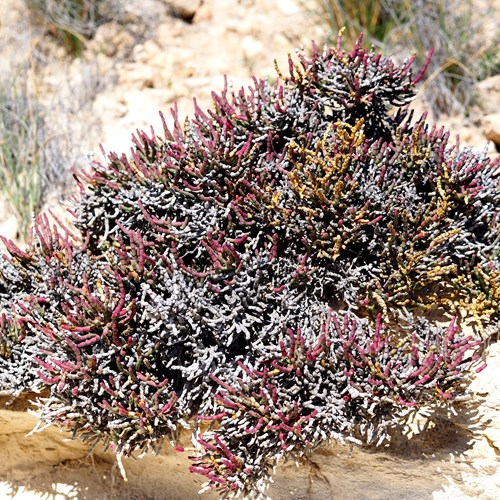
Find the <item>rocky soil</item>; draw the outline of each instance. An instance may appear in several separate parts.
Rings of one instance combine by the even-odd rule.
[[[81,60],[68,59],[62,49],[31,30],[22,0],[0,1],[0,37],[3,55],[0,70],[6,72],[15,60],[31,60],[39,98],[52,105],[54,122],[64,131],[71,131],[70,146],[74,165],[84,165],[90,156],[102,161],[99,144],[107,151],[128,152],[134,130],[152,127],[161,134],[160,109],[166,114],[176,101],[181,118],[193,110],[193,96],[204,108],[211,106],[211,91],[223,89],[225,73],[235,88],[249,84],[253,75],[275,78],[274,59],[285,69],[287,55],[303,44],[307,49],[311,39],[319,40],[325,35],[304,9],[305,0],[131,0],[126,3],[124,18],[101,25]],[[474,396],[460,416],[420,417],[405,435],[395,437],[389,446],[380,450],[350,448],[336,443],[317,451],[301,464],[282,464],[268,494],[274,499],[439,499],[497,499],[500,485],[500,344],[492,344],[486,369],[479,374],[472,388]],[[53,428],[27,435],[37,422],[21,401],[9,406],[6,398],[0,400],[0,498],[33,499],[119,499],[195,499],[201,480],[187,472],[188,455],[174,452],[168,444],[160,456],[123,461],[128,479],[125,483],[112,453],[99,450],[88,458],[85,444],[68,440],[66,435]],[[478,104],[467,119],[461,116],[442,119],[444,125],[460,135],[462,143],[487,150],[493,156],[500,141],[500,77],[494,77],[480,83]],[[0,234],[16,239],[17,224],[9,209],[0,205]],[[47,206],[58,207],[72,190],[70,183],[47,200]],[[423,112],[426,104],[417,99],[416,107]]]

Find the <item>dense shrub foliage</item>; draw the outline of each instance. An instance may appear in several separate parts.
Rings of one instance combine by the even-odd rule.
[[[500,293],[500,165],[476,151],[448,144],[449,132],[427,125],[425,117],[415,120],[407,109],[423,72],[413,79],[410,60],[400,67],[380,55],[362,50],[360,41],[350,54],[338,47],[321,51],[315,45],[309,58],[302,55],[274,85],[258,79],[246,90],[213,94],[213,109],[203,112],[196,104],[194,117],[181,124],[173,109],[174,126],[161,136],[139,132],[129,156],[111,154],[106,165],[95,163],[88,172],[77,172],[81,193],[74,205],[75,231],[39,217],[28,249],[22,250],[7,242],[9,254],[0,261],[0,305],[4,308],[0,326],[0,387],[15,394],[26,389],[48,391],[39,401],[41,421],[58,424],[92,443],[113,443],[120,454],[159,448],[166,437],[174,443],[180,427],[193,427],[199,448],[191,467],[222,493],[261,493],[278,459],[299,457],[332,439],[381,444],[409,410],[446,405],[465,392],[470,374],[482,367],[483,339],[463,333],[461,316],[472,318],[480,332],[498,320]],[[437,307],[452,319],[446,328],[423,317]]]

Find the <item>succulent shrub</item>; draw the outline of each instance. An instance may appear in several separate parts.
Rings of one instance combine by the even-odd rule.
[[[421,92],[434,116],[460,114],[468,114],[477,99],[477,82],[499,72],[498,46],[500,38],[499,26],[489,20],[498,18],[498,6],[489,4],[481,5],[471,0],[415,0],[371,0],[361,3],[351,0],[316,0],[312,2],[303,2],[304,6],[320,26],[324,27],[327,39],[333,40],[340,29],[344,30],[346,39],[354,41],[360,31],[364,31],[368,42],[396,54],[417,52],[418,60],[423,61],[431,46],[436,50],[429,67],[429,76]]]
[[[138,131],[130,155],[110,154],[106,164],[94,163],[88,171],[76,173],[80,189],[73,211],[74,229],[40,216],[34,226],[31,244],[23,251],[7,241],[8,253],[0,262],[0,347],[0,387],[15,394],[25,389],[47,392],[38,398],[40,420],[61,426],[93,444],[113,444],[120,455],[159,448],[166,438],[175,443],[180,428],[192,428],[197,446],[191,470],[206,477],[208,485],[222,492],[261,495],[279,459],[297,459],[331,439],[382,444],[411,411],[448,405],[465,394],[470,377],[481,367],[487,329],[498,322],[500,291],[500,165],[475,150],[448,143],[449,133],[413,116],[407,107],[426,68],[413,78],[411,59],[399,66],[379,54],[361,48],[361,38],[352,51],[313,48],[310,56],[300,55],[274,85],[256,78],[248,90],[213,92],[213,108],[204,112],[196,103],[194,117],[181,124],[174,107],[172,128],[164,127],[164,136]],[[448,327],[424,317],[437,309],[450,320]],[[477,325],[469,334],[463,330],[464,316]]]

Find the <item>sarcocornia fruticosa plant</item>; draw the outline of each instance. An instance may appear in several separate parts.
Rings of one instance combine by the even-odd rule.
[[[310,57],[300,54],[274,85],[258,79],[247,90],[213,93],[213,108],[205,112],[196,105],[193,118],[180,123],[174,108],[174,126],[162,135],[138,133],[130,156],[111,154],[105,166],[95,162],[87,172],[77,172],[81,194],[75,202],[73,231],[40,216],[27,249],[22,250],[7,242],[8,254],[0,261],[0,349],[0,387],[15,394],[25,390],[45,390],[38,398],[40,418],[92,443],[114,444],[122,456],[137,450],[158,450],[165,438],[175,443],[180,428],[192,427],[199,447],[191,468],[222,493],[260,494],[280,458],[296,459],[331,439],[381,444],[409,411],[450,404],[465,392],[471,375],[483,367],[484,336],[498,320],[500,293],[500,165],[480,152],[448,143],[450,133],[413,117],[407,106],[425,69],[413,78],[410,60],[400,67],[375,52],[363,50],[360,40],[349,54],[340,47],[322,50],[313,45]],[[448,327],[425,318],[436,308],[450,319]],[[477,333],[463,333],[464,316],[475,323]]]

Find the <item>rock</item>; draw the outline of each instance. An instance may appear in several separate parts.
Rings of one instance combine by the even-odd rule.
[[[143,44],[139,44],[135,46],[132,53],[134,61],[138,63],[149,64],[150,60],[155,57],[159,53],[161,53],[161,48],[157,41],[153,40],[146,40]]]
[[[153,79],[155,88],[166,88],[172,86],[173,80],[172,75],[174,74],[173,65],[174,60],[173,55],[170,51],[160,51],[150,58],[149,63],[153,69],[154,73]]]
[[[292,0],[277,0],[277,5],[281,10],[284,14],[289,15],[298,13],[300,10],[298,6],[296,1]]]
[[[200,7],[197,10],[194,17],[192,22],[196,24],[211,21],[213,18],[213,10],[212,6],[211,6],[206,3],[202,3]]]
[[[500,75],[496,75],[488,78],[478,83],[477,87],[479,94],[478,102],[481,109],[484,114],[496,113],[498,111],[500,100]]]
[[[0,235],[2,235],[9,240],[13,240],[17,242],[18,237],[19,225],[18,221],[15,215],[12,210],[9,206],[6,201],[0,198]],[[0,252],[6,251],[2,242],[0,240]]]
[[[172,17],[168,17],[162,21],[157,28],[155,34],[155,39],[158,44],[165,49],[167,47],[171,49],[172,47],[172,41],[178,38],[181,38],[186,28],[185,24],[182,20]]]
[[[172,15],[178,17],[187,22],[191,23],[197,11],[203,3],[203,0],[170,0],[166,2],[170,7]]]
[[[93,39],[89,44],[94,52],[102,52],[108,57],[118,57],[123,58],[128,56],[134,45],[135,41],[134,36],[124,29],[125,28],[115,21],[111,21],[99,27]]]
[[[120,84],[125,85],[129,88],[138,89],[153,88],[155,85],[154,78],[155,74],[154,69],[150,65],[137,63],[128,64],[121,68],[119,72]]]
[[[500,153],[500,112],[496,112],[485,116],[482,121],[483,126],[482,127],[483,133],[487,140],[492,142],[496,149],[496,151]]]
[[[241,43],[241,47],[245,57],[250,58],[254,58],[265,53],[264,45],[257,39],[251,35],[247,35],[242,39]]]

